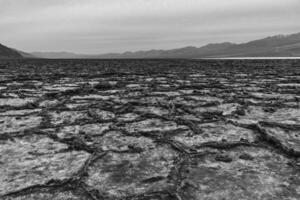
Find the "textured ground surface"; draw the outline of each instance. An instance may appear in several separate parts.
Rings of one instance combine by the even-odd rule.
[[[255,199],[270,200],[300,200],[300,61],[289,60],[285,61],[213,61],[157,60],[89,61],[79,60],[29,60],[25,61],[0,61],[0,200],[116,200],[120,199],[137,200],[249,200]]]

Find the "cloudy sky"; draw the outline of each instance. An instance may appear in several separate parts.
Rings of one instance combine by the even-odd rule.
[[[117,52],[153,49],[167,49],[188,46],[200,46],[208,43],[230,41],[239,43],[272,35],[293,33],[300,32],[300,0],[0,0],[0,43],[29,52],[36,51],[70,51],[80,53],[96,53]]]

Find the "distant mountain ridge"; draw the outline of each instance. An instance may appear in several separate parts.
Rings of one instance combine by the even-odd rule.
[[[15,50],[12,49],[1,44],[0,45],[0,59],[19,59],[23,58],[23,56]]]
[[[181,48],[166,50],[154,50],[130,52],[118,53],[96,54],[92,55],[88,54],[78,54],[70,52],[36,52],[28,53],[21,51],[11,49],[0,44],[0,58],[38,58],[61,59],[114,59],[147,58],[219,58],[242,57],[300,57],[300,32],[295,34],[285,35],[278,35],[239,44],[227,42],[221,43],[214,43],[199,47],[190,46]]]
[[[120,58],[124,59],[131,58],[199,58],[242,57],[300,57],[300,33],[295,34],[287,35],[280,35],[274,36],[252,41],[245,43],[237,44],[228,42],[220,43],[209,44],[201,47],[190,46],[182,48],[167,50],[158,50],[140,51],[132,52],[116,53],[112,53],[93,55],[78,54],[66,52],[58,53],[60,52],[48,52],[44,53],[40,52],[36,52],[30,53],[36,57],[51,58]]]

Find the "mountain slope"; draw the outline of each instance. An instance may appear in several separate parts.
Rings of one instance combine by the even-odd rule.
[[[225,55],[226,57],[237,56],[271,56],[269,57],[276,56],[287,56],[285,57],[294,56],[300,56],[299,50],[300,44],[300,33],[297,34],[287,35],[286,36],[282,35],[275,36],[253,41],[250,42],[237,45],[227,48],[226,51]],[[217,53],[220,55],[221,51]]]
[[[21,54],[16,51],[1,44],[0,45],[0,59],[19,59],[24,57]]]
[[[274,36],[252,41],[246,43],[236,44],[227,42],[223,43],[210,44],[200,47],[195,47],[191,46],[182,48],[167,50],[156,50],[142,51],[119,53],[113,53],[94,55],[77,54],[73,53],[65,52],[36,52],[30,53],[36,57],[49,58],[125,58],[123,59],[132,58],[208,58],[212,57],[216,58],[225,57],[292,57],[300,57],[300,33],[289,35],[280,35]]]
[[[16,51],[20,54],[22,54],[20,55],[24,58],[38,58],[26,52],[14,49]]]

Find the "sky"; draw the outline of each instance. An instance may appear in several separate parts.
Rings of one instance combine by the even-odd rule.
[[[199,47],[208,43],[229,42],[241,43],[274,35],[295,33],[300,32],[300,0],[0,0],[0,43],[10,47],[19,49],[27,52],[40,51],[68,51],[78,53],[87,53],[92,54],[157,49],[169,49],[190,46],[195,46]]]

